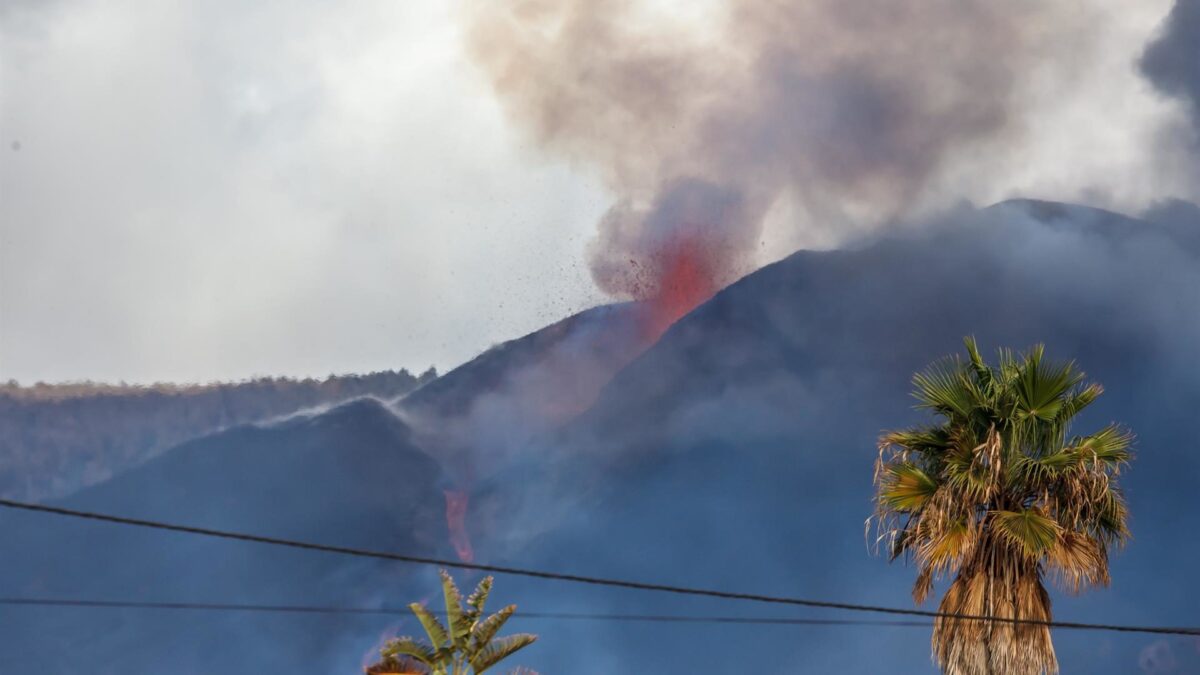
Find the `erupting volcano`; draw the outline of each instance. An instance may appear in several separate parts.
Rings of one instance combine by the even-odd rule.
[[[615,374],[626,368],[662,337],[669,327],[753,267],[754,242],[758,241],[760,209],[748,207],[743,192],[695,179],[679,179],[643,205],[624,200],[610,208],[589,251],[589,264],[597,288],[619,300],[633,300],[589,309],[516,340],[494,346],[470,362],[405,398],[400,404],[454,479],[444,491],[446,527],[450,543],[463,562],[490,555],[487,540],[471,542],[466,521],[482,514],[470,508],[478,478],[489,478],[591,408]],[[490,526],[473,522],[482,534]]]
[[[441,430],[439,455],[453,468],[454,488],[443,489],[447,536],[459,559],[471,563],[477,558],[467,525],[476,476],[494,474],[506,453],[520,452],[532,437],[560,427],[590,408],[614,374],[659,340],[670,326],[712,296],[731,279],[730,256],[720,240],[714,241],[709,227],[689,227],[686,221],[676,221],[677,225],[642,244],[640,254],[628,257],[625,268],[611,274],[622,294],[634,297],[635,303],[598,307],[508,344],[498,346],[406,402],[410,414],[422,416],[421,426]],[[477,429],[503,419],[509,432],[482,451],[472,447]],[[457,379],[473,393],[488,392],[479,398],[453,399]]]
[[[647,205],[637,205],[628,201],[618,202],[604,215],[590,253],[593,278],[600,289],[616,297],[628,297],[643,303],[640,337],[646,345],[655,342],[668,327],[726,285],[753,268],[753,258],[761,227],[762,206],[738,189],[697,179],[681,178],[668,182]]]
[[[714,265],[714,258],[699,239],[681,232],[670,238],[666,245],[650,258],[655,264],[652,287],[648,291],[640,319],[642,337],[649,343],[655,342],[670,325],[716,293],[720,286],[718,279],[719,272]]]

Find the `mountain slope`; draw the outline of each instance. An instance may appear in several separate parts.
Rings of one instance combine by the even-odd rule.
[[[721,589],[907,607],[913,571],[869,555],[863,533],[879,430],[918,421],[907,394],[910,373],[959,348],[962,335],[974,333],[986,348],[1045,342],[1051,357],[1073,357],[1109,391],[1082,422],[1089,428],[1117,419],[1139,433],[1141,455],[1125,480],[1133,512],[1134,543],[1114,560],[1112,589],[1077,598],[1055,597],[1061,619],[1193,624],[1197,587],[1187,561],[1200,555],[1200,544],[1187,534],[1200,509],[1194,496],[1200,468],[1189,423],[1200,400],[1200,260],[1188,222],[1139,220],[1079,206],[1014,201],[983,211],[966,210],[841,251],[799,253],[738,281],[677,323],[651,348],[612,351],[590,383],[596,401],[579,415],[541,407],[557,395],[577,404],[574,362],[545,356],[588,351],[609,338],[606,308],[503,346],[399,403],[403,424],[376,403],[363,402],[268,429],[245,429],[179,447],[144,467],[71,498],[72,505],[322,541],[453,555],[445,542],[441,486],[449,480],[418,447],[464,462],[455,473],[476,472],[469,516],[478,554],[489,562]],[[428,571],[400,570],[321,556],[118,531],[112,527],[3,515],[2,559],[16,562],[2,589],[7,594],[69,595],[344,604],[421,599],[437,588]],[[61,672],[84,650],[102,672],[347,672],[380,630],[420,631],[411,621],[225,617],[195,622],[130,612],[104,618],[20,609],[13,632],[0,638],[0,672]],[[543,636],[519,661],[544,673],[607,675],[617,672],[930,673],[927,628],[545,621],[517,614],[509,626]],[[496,592],[528,611],[813,616],[813,612],[501,577]],[[1055,636],[1064,671],[1121,675],[1173,659],[1179,673],[1200,666],[1192,641],[1060,631]]]
[[[1109,391],[1082,422],[1091,428],[1118,419],[1139,433],[1141,456],[1125,480],[1133,511],[1134,543],[1114,561],[1114,588],[1056,602],[1058,617],[1079,620],[1195,624],[1192,599],[1200,590],[1184,561],[1200,556],[1200,544],[1183,532],[1200,513],[1195,496],[1200,471],[1189,422],[1200,399],[1200,366],[1194,346],[1200,339],[1200,260],[1176,228],[1070,205],[1014,201],[981,212],[963,211],[951,218],[836,253],[803,252],[747,276],[689,315],[613,379],[594,406],[523,464],[484,487],[480,507],[495,532],[541,533],[534,537],[502,537],[499,545],[520,563],[587,574],[906,607],[914,571],[868,555],[862,521],[869,514],[875,439],[882,429],[918,422],[908,394],[910,374],[944,354],[960,351],[962,335],[975,334],[987,348],[1045,343],[1051,357],[1074,358]],[[898,628],[856,629],[750,628],[721,625],[643,631],[621,625],[603,629],[582,657],[604,665],[579,669],[580,652],[555,650],[576,635],[556,627],[543,636],[540,667],[550,672],[692,672],[706,667],[713,655],[685,645],[734,643],[752,672],[930,672],[927,631]],[[1171,649],[1181,667],[1200,667],[1191,641],[1059,631],[1056,636],[1064,672],[1136,673],[1142,654]],[[739,613],[772,609],[548,588],[543,584],[515,582],[527,604],[566,604],[618,611]],[[875,646],[868,650],[852,648],[862,640]]]
[[[645,332],[643,306],[636,303],[623,303],[591,308],[529,334],[494,347],[402,398],[396,406],[418,433],[422,446],[439,459],[461,485],[468,486],[510,460],[510,454],[587,409],[612,376],[650,345],[651,339]]]
[[[270,427],[241,427],[185,444],[121,476],[61,501],[73,508],[347,546],[448,555],[438,465],[414,446],[408,429],[379,403],[364,398],[315,417],[299,418]],[[337,556],[21,513],[0,512],[1,550],[5,564],[3,595],[103,599],[320,605],[352,605],[385,600],[394,605],[414,594],[410,581],[413,569]],[[345,663],[344,644],[358,644],[360,654],[378,632],[370,621],[357,618],[122,610],[9,608],[0,654],[0,672],[17,674],[41,672],[150,673],[166,667],[177,673],[260,672],[263,667],[310,673],[330,672],[330,661]]]
[[[62,501],[72,507],[302,540],[454,558],[443,490],[461,486],[463,475],[452,481],[426,450],[450,463],[476,460],[472,433],[497,429],[499,420],[517,430],[503,440],[513,447],[587,406],[608,378],[645,346],[637,334],[636,305],[616,305],[592,309],[490,350],[389,406],[367,398],[270,425],[240,427],[185,443],[148,462]],[[0,513],[0,527],[13,534],[0,544],[0,554],[21,561],[3,581],[0,590],[9,595],[314,605],[402,604],[437,586],[431,570],[404,568],[225,542],[215,542],[18,514]],[[66,668],[76,656],[57,653],[69,636],[88,646],[102,672],[148,672],[169,663],[177,672],[257,672],[267,664],[298,673],[326,673],[356,666],[376,638],[392,621],[264,615],[236,616],[145,615],[136,611],[107,610],[102,618],[120,617],[122,629],[113,634],[91,622],[97,614],[20,608],[21,629],[0,641],[0,672],[34,672],[42,667]],[[491,442],[478,453],[497,461],[499,445]],[[279,654],[278,645],[303,644],[295,653]],[[101,553],[77,559],[73,550]],[[422,430],[417,434],[396,413]]]

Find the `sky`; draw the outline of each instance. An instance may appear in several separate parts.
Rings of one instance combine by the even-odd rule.
[[[629,192],[628,173],[615,180],[612,159],[550,141],[501,81],[493,51],[478,48],[479,23],[497,18],[471,0],[233,1],[0,0],[0,380],[209,381],[264,375],[304,376],[398,368],[447,370],[498,342],[521,335],[576,311],[610,300],[592,278],[587,253],[605,213]],[[1137,60],[1171,8],[1169,0],[1064,0],[1043,4],[1056,10],[1030,15],[1028,59],[1015,60],[1004,135],[950,152],[925,181],[915,209],[934,210],[966,200],[980,205],[1017,195],[1077,201],[1136,213],[1167,197],[1195,198],[1186,152],[1176,157],[1170,131],[1187,122],[1184,105],[1159,93],[1138,71]],[[833,218],[792,192],[769,200],[753,263],[762,264],[803,247],[830,248],[883,225],[890,214],[850,209]],[[609,3],[643,10],[629,16],[673,41],[720,34],[721,4],[650,1]],[[588,146],[639,152],[617,129],[601,129]]]

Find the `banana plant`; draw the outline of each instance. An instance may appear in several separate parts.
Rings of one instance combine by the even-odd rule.
[[[422,625],[428,637],[428,641],[407,637],[391,639],[380,652],[385,661],[407,658],[419,662],[430,675],[480,675],[514,653],[534,642],[538,637],[530,634],[518,634],[505,637],[496,637],[499,631],[516,610],[516,605],[509,605],[484,619],[484,606],[493,585],[493,578],[489,576],[481,581],[474,592],[464,601],[454,581],[444,569],[440,571],[445,602],[446,626],[421,603],[411,603],[410,608]]]

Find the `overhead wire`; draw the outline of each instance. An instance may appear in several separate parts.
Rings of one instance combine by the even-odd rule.
[[[1153,634],[1200,636],[1200,628],[1188,627],[1131,625],[1057,621],[1026,618],[949,613],[873,605],[680,586],[478,563],[425,556],[410,555],[344,546],[330,545],[113,515],[1,498],[0,506],[25,511],[231,540],[256,543],[365,558],[411,563],[597,586],[771,604],[918,617],[939,620],[945,619],[1042,626],[1053,628]]]
[[[410,614],[410,608],[345,606],[178,602],[160,602],[66,598],[0,597],[0,606],[96,608],[107,609],[180,610],[273,613],[403,616]],[[632,622],[779,625],[930,627],[932,622],[924,621],[772,617],[719,616],[705,615],[652,614],[518,611],[513,619]],[[434,614],[445,615],[445,611],[429,610]]]

